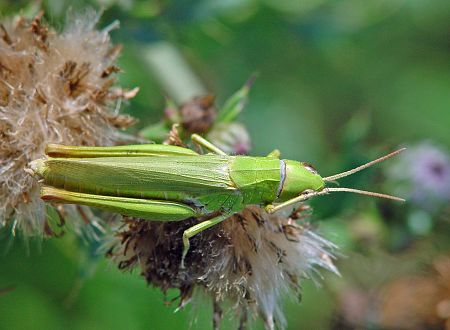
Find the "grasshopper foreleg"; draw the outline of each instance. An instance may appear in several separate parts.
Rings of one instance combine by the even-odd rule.
[[[195,235],[229,218],[233,213],[225,213],[218,216],[208,220],[206,220],[191,227],[185,230],[183,234],[183,248],[181,264],[181,269],[185,268],[184,261],[190,247],[189,239]]]
[[[281,209],[294,204],[300,202],[304,201],[314,196],[326,194],[324,193],[328,193],[324,191],[318,192],[311,190],[307,190],[303,192],[303,193],[296,197],[288,200],[282,203],[275,206],[273,204],[269,204],[265,206],[265,210],[270,214],[271,214]]]

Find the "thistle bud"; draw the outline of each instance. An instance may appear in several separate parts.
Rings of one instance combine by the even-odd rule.
[[[217,114],[214,104],[214,99],[215,99],[213,95],[208,95],[206,96],[196,97],[181,106],[180,112],[181,114],[181,123],[183,128],[189,135],[193,133],[197,133],[199,134],[204,133],[210,130],[216,118]]]
[[[216,124],[207,136],[208,140],[226,153],[236,155],[243,155],[248,154],[251,148],[251,140],[248,132],[244,125],[235,121],[230,123],[220,123]]]

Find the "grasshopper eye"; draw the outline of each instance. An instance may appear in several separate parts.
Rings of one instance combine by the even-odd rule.
[[[303,167],[312,173],[314,174],[318,174],[317,170],[314,167],[314,166],[309,163],[305,162],[302,162]]]

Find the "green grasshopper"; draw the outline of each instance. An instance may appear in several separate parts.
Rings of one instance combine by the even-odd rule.
[[[326,183],[352,174],[398,154],[402,149],[346,172],[322,178],[313,167],[307,163],[290,160],[279,159],[279,151],[275,150],[265,157],[229,156],[196,133],[192,137],[193,142],[207,149],[213,153],[200,154],[190,149],[175,146],[155,144],[108,147],[88,147],[66,146],[50,144],[46,149],[47,158],[33,161],[30,165],[32,171],[39,176],[44,185],[41,190],[41,198],[47,201],[86,205],[119,213],[125,215],[157,221],[178,221],[193,217],[198,218],[200,222],[184,231],[181,267],[184,267],[184,261],[189,249],[189,238],[223,221],[241,210],[247,205],[257,204],[264,205],[267,212],[272,213],[280,209],[315,196],[327,194],[331,192],[350,192],[401,201],[405,200],[393,196],[347,188],[326,188]]]

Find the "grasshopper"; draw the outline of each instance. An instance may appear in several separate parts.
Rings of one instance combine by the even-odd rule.
[[[266,211],[270,213],[315,196],[327,194],[331,192],[349,192],[402,201],[403,199],[388,195],[348,188],[334,188],[326,187],[326,183],[352,174],[394,156],[404,149],[401,149],[351,170],[327,177],[321,177],[313,167],[307,163],[279,158],[279,151],[275,150],[265,157],[230,156],[200,136],[193,134],[192,141],[210,151],[206,154],[200,154],[190,149],[176,146],[155,144],[103,147],[81,147],[50,144],[46,149],[47,158],[33,161],[30,165],[32,172],[41,178],[42,183],[41,196],[44,201],[86,205],[119,213],[125,215],[157,221],[178,221],[193,217],[198,218],[200,222],[184,231],[181,267],[184,267],[184,261],[189,249],[189,238],[225,220],[248,205],[264,205]]]

